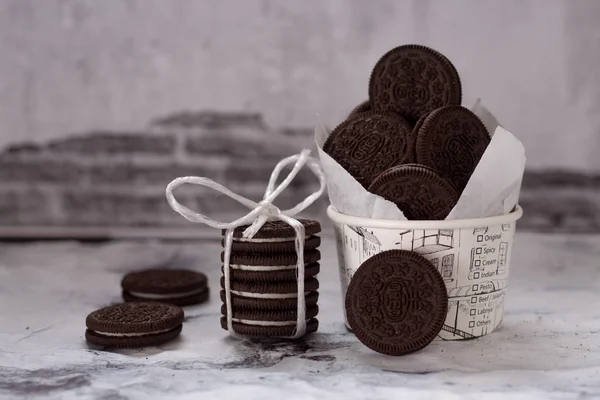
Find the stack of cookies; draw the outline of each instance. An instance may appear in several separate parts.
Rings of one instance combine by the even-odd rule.
[[[404,45],[389,51],[376,64],[371,75],[369,85],[369,100],[358,105],[350,114],[331,134],[322,148],[369,191],[395,203],[409,220],[433,220],[444,219],[453,208],[490,141],[490,136],[485,126],[473,112],[461,106],[462,90],[459,76],[455,68],[447,58],[435,50],[419,45]]]
[[[295,246],[295,233],[292,227],[281,221],[269,221],[250,239],[243,238],[243,232],[249,225],[236,228],[234,232],[230,261],[230,289],[233,330],[240,335],[265,337],[290,337],[296,333],[298,300],[297,257]],[[318,250],[321,240],[317,235],[322,229],[317,221],[299,219],[305,229],[304,262],[305,267],[304,290],[306,305],[306,334],[314,332],[318,329],[318,308],[317,304],[319,283],[316,277],[320,269],[320,254]],[[221,326],[227,330],[227,314],[225,280],[223,275],[221,282],[222,317]],[[223,262],[224,252],[220,258]]]

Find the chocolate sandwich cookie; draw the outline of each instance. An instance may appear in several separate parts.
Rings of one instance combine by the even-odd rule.
[[[291,225],[279,220],[275,220],[273,221],[267,221],[254,236],[250,239],[243,238],[243,232],[251,225],[243,225],[234,229],[233,234],[234,242],[263,243],[267,243],[275,241],[295,241],[295,232]],[[297,219],[304,226],[306,238],[307,237],[318,234],[322,230],[319,221],[304,219]],[[226,231],[222,229],[222,235],[224,236]],[[267,239],[265,240],[257,240],[259,239]]]
[[[297,325],[297,310],[273,311],[260,311],[245,309],[237,309],[233,311],[232,325],[235,332],[243,335],[263,337],[288,337],[295,334]],[[318,328],[318,320],[314,318],[318,315],[319,308],[315,306],[306,309],[306,323],[307,325],[306,334],[315,332]],[[226,307],[224,304],[221,310],[223,315],[221,318],[221,325],[223,329],[227,330],[227,312]]]
[[[270,299],[274,300],[293,299],[297,299],[298,295],[298,286],[296,282],[256,282],[231,280],[230,284],[231,294],[242,297],[256,299]],[[313,277],[309,277],[304,280],[304,286],[305,296],[314,291],[318,290],[319,286],[319,281]],[[220,282],[222,290],[226,287],[224,277],[221,277]]]
[[[490,136],[486,128],[479,118],[472,111],[460,106],[448,106],[433,111],[425,120],[417,135],[416,146],[416,154],[418,162],[431,167],[453,184],[461,193],[485,151],[490,141]]]
[[[365,188],[369,186],[375,177],[391,167],[411,161],[412,150],[408,148],[408,138],[412,128],[405,119],[397,115],[389,113],[383,113],[371,111],[356,116],[341,123],[330,135],[323,146],[323,150],[333,158]]]
[[[257,310],[282,310],[295,309],[297,306],[297,297],[277,299],[246,297],[231,293],[231,298],[232,306],[236,308],[245,308]],[[305,294],[305,302],[307,308],[315,306],[318,301],[319,294],[316,290]],[[226,303],[225,291],[221,290],[220,295],[221,301]]]
[[[371,104],[370,104],[369,100],[365,100],[358,105],[354,108],[352,110],[349,114],[347,118],[349,119],[354,117],[362,113],[367,112],[372,110]]]
[[[294,269],[296,268],[298,257],[294,251],[290,253],[274,253],[270,254],[240,253],[231,253],[229,263],[231,269],[254,271],[282,271]],[[309,264],[314,263],[319,261],[321,257],[319,250],[310,250],[304,252],[304,263]],[[221,252],[221,261],[224,261],[224,252]]]
[[[87,330],[85,335],[88,342],[102,346],[116,348],[156,346],[176,338],[181,333],[184,314],[182,309],[175,305],[154,302],[148,303],[135,302],[133,303],[124,303],[106,307],[93,312],[87,316],[86,321]]]
[[[258,337],[290,337],[296,334],[296,325],[286,326],[263,326],[251,325],[235,322],[233,324],[233,329],[236,333],[247,336]],[[313,333],[317,331],[319,326],[319,321],[315,318],[308,320],[305,335]],[[223,329],[227,330],[227,321],[225,317],[221,317],[221,325]]]
[[[375,179],[368,190],[396,204],[408,220],[444,220],[458,200],[458,194],[452,185],[429,168],[412,164],[390,168]]]
[[[297,269],[295,268],[269,270],[269,266],[261,266],[255,267],[251,266],[247,266],[243,269],[231,268],[231,277],[233,280],[244,281],[297,281]],[[313,277],[320,273],[320,264],[316,262],[310,264],[306,264],[304,273],[305,277]],[[224,266],[221,266],[221,271],[224,272]],[[274,269],[278,267],[270,267]]]
[[[362,264],[352,278],[348,288],[345,300],[345,307],[349,324],[358,339],[369,348],[380,353],[397,356],[412,353],[425,347],[436,337],[442,328],[447,315],[448,301],[447,291],[443,279],[433,264],[419,254],[403,250],[390,250],[378,254],[370,258]]]
[[[136,301],[155,301],[168,303],[182,306],[201,303],[207,300],[209,294],[209,290],[207,284],[207,278],[203,273],[182,269],[148,269],[127,274],[122,280],[121,285],[123,289],[122,295],[125,301],[129,302]]]
[[[423,115],[440,107],[451,105],[460,105],[462,94],[460,79],[456,69],[448,59],[438,52],[425,46],[417,45],[405,45],[393,49],[384,55],[376,64],[371,75],[369,85],[369,99],[374,109],[386,112],[393,112],[405,117],[412,125]]]
[[[245,309],[234,309],[232,311],[234,321],[242,319],[244,320],[260,322],[274,322],[273,326],[276,325],[283,326],[282,322],[288,325],[295,325],[297,318],[297,312],[296,308],[287,310],[264,311]],[[305,316],[307,320],[314,318],[319,314],[319,306],[306,307]],[[224,303],[221,307],[221,313],[223,317],[227,317],[227,308]],[[252,324],[249,321],[248,324]]]
[[[287,238],[260,239],[256,239],[256,241],[248,240],[239,240],[239,238],[234,238],[232,245],[232,252],[255,253],[270,253],[295,252],[295,239]],[[321,243],[321,237],[313,235],[305,238],[304,251],[318,249]],[[221,239],[221,245],[225,247],[225,240]]]
[[[297,255],[294,251],[293,253],[275,253],[271,254],[251,253],[232,253],[230,256],[230,264],[231,278],[236,280],[261,281],[277,281],[296,280],[297,260]],[[305,272],[306,277],[314,276],[319,273],[320,269],[318,262],[321,256],[319,250],[310,250],[304,252]],[[224,258],[224,251],[221,254],[221,262]]]

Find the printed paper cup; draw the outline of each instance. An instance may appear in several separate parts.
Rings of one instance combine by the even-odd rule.
[[[362,218],[339,213],[330,205],[326,212],[334,224],[343,299],[353,275],[363,262],[379,252],[394,249],[410,250],[424,256],[436,267],[446,283],[449,300],[449,307],[445,323],[438,337],[446,340],[459,340],[475,338],[488,334],[500,327],[503,317],[504,299],[507,288],[516,221],[522,216],[522,210],[518,205],[515,211],[507,215],[485,218],[442,221],[404,221]]]

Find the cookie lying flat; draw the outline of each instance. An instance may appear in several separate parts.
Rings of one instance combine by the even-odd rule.
[[[120,348],[146,347],[160,345],[177,337],[181,333],[184,313],[180,307],[174,305],[162,303],[135,303],[124,303],[106,307],[95,311],[88,315],[86,319],[87,330],[85,335],[88,342],[105,347]]]
[[[262,337],[289,337],[294,335],[296,331],[296,326],[260,326],[248,325],[236,322],[233,322],[233,329],[236,333],[247,336]],[[315,318],[308,320],[305,335],[313,333],[317,331],[319,326],[319,321]],[[221,327],[227,331],[227,323],[225,317],[221,317]]]
[[[243,232],[251,225],[245,225],[235,228],[233,235],[235,241],[244,241],[253,243],[268,242],[274,239],[282,239],[294,241],[295,237],[295,231],[290,225],[282,221],[267,221],[256,234],[250,239],[243,238]],[[311,236],[321,232],[321,227],[319,221],[304,219],[297,219],[304,226],[306,237]],[[222,235],[225,235],[225,230],[222,230]]]
[[[127,274],[123,279],[121,283],[123,290],[122,294],[125,301],[129,302],[136,301],[155,301],[168,303],[182,306],[201,303],[207,300],[209,293],[206,276],[202,273],[183,269],[148,269]]]
[[[249,253],[233,252],[230,257],[230,264],[231,276],[233,280],[266,281],[283,281],[296,280],[297,260],[297,256],[295,252],[281,253]],[[304,252],[305,268],[305,276],[308,277],[318,274],[320,269],[318,262],[321,253],[317,250],[307,250]],[[224,257],[224,253],[221,253],[221,261]]]
[[[231,279],[238,281],[297,281],[297,272],[296,268],[278,269],[278,267],[272,267],[271,271],[268,266],[256,267],[253,269],[249,266],[250,269],[239,269],[231,268]],[[305,277],[312,277],[317,275],[320,271],[320,265],[317,261],[316,263],[306,264],[305,267]],[[221,266],[221,271],[224,272],[224,266]]]
[[[296,282],[261,282],[239,281],[231,280],[230,285],[231,293],[243,297],[259,299],[271,299],[275,300],[288,299],[297,299],[298,295],[298,286]],[[306,295],[310,292],[318,290],[319,286],[319,281],[315,278],[309,277],[304,280],[304,290]],[[225,288],[225,280],[222,276],[220,282],[221,288]]]
[[[240,334],[249,336],[272,337],[285,337],[294,335],[297,323],[297,315],[295,310],[277,311],[257,311],[245,309],[233,310],[233,330]],[[315,332],[318,328],[318,320],[314,318],[318,315],[319,309],[315,306],[306,309],[306,321],[307,325],[306,334]],[[221,325],[223,329],[227,330],[226,308],[223,304],[222,310]]]
[[[252,325],[278,326],[295,325],[297,318],[297,313],[296,309],[290,310],[263,310],[233,309],[233,319],[238,322],[242,320],[247,324]],[[306,307],[305,316],[307,320],[314,318],[318,315],[319,311],[318,306]],[[221,313],[223,317],[227,317],[227,307],[223,304],[221,308]]]
[[[295,268],[297,263],[298,258],[296,252],[291,252],[289,253],[273,253],[269,254],[249,253],[232,253],[230,256],[230,267],[233,269],[244,269],[248,267],[256,267],[252,269],[257,269],[257,267],[264,267],[269,270],[275,270],[275,266],[282,270]],[[309,250],[304,252],[304,260],[305,264],[315,263],[319,261],[321,257],[320,250]],[[224,252],[221,252],[221,261],[224,262]]]
[[[232,252],[253,253],[270,253],[295,252],[295,239],[291,237],[283,237],[285,238],[261,239],[246,239],[234,238],[232,245]],[[305,241],[304,250],[307,251],[317,249],[321,243],[321,238],[315,235],[306,237]],[[221,244],[224,248],[226,240],[222,239]]]
[[[295,309],[297,306],[297,297],[278,299],[248,297],[243,295],[231,293],[232,306],[236,308],[246,308],[256,310],[280,310]],[[305,294],[306,307],[308,308],[317,305],[319,295],[318,291],[312,291]],[[222,302],[226,302],[225,291],[221,289],[220,296]]]

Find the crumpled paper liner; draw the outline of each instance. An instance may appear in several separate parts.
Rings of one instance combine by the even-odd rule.
[[[491,141],[456,204],[445,220],[489,217],[506,214],[512,211],[517,204],[526,161],[524,146],[512,133],[501,127],[496,118],[478,100],[471,110],[482,120],[489,132],[493,132]],[[341,213],[361,217],[381,219],[407,220],[400,209],[393,203],[369,192],[332,158],[321,149],[330,133],[319,119],[315,129],[315,137],[322,168],[326,176],[328,193],[331,204]]]

